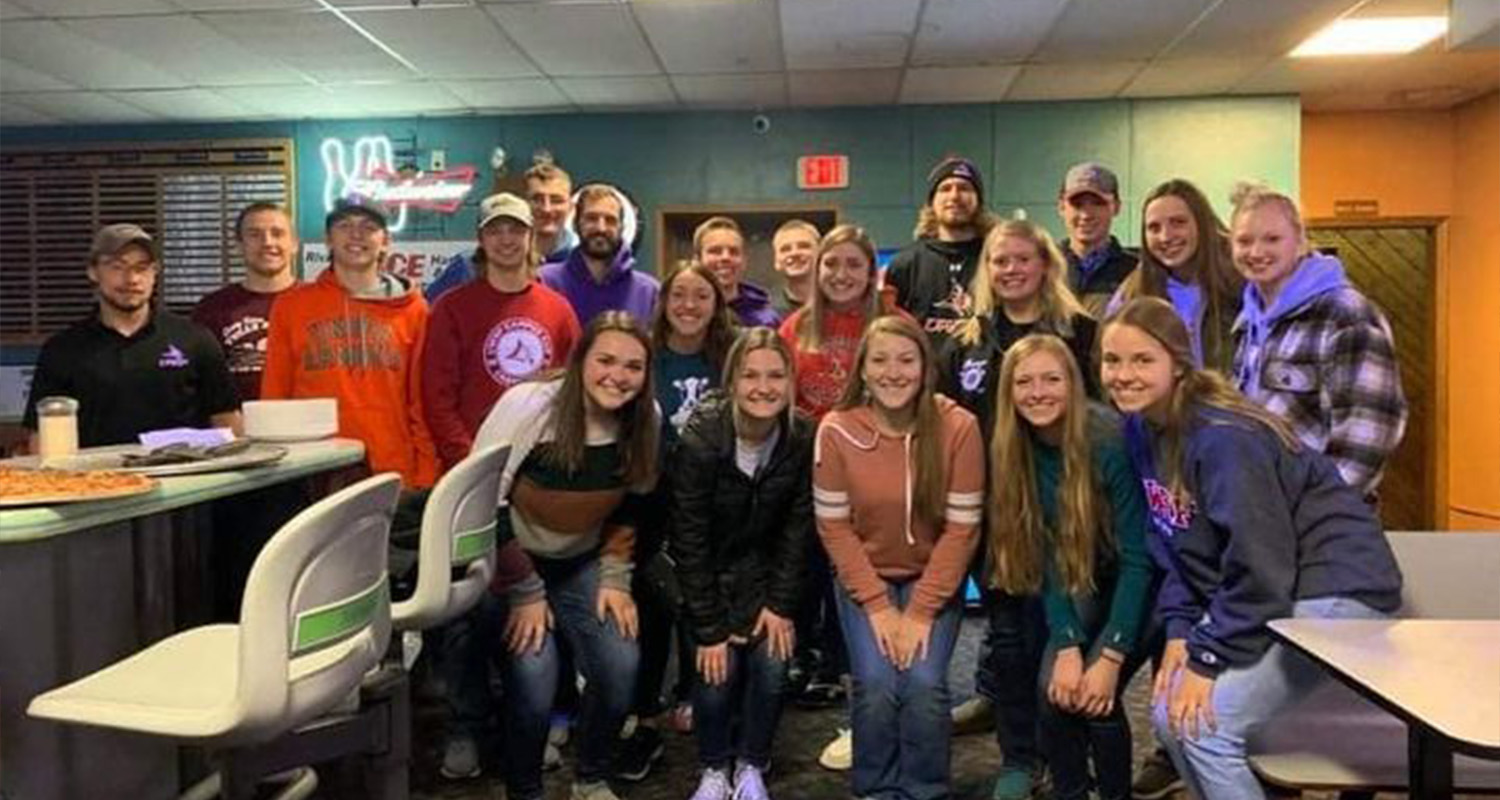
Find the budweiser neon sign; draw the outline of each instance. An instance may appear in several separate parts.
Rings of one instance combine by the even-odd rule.
[[[358,138],[351,149],[341,139],[329,138],[322,141],[321,154],[325,172],[324,201],[326,211],[331,211],[340,200],[357,199],[382,205],[392,210],[390,232],[398,232],[404,228],[409,210],[414,208],[445,213],[456,212],[474,187],[478,171],[472,166],[463,166],[448,170],[429,172],[402,172],[395,169],[393,145],[385,135]]]

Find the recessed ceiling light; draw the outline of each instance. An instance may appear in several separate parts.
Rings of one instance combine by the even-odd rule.
[[[1346,18],[1335,21],[1307,39],[1289,54],[1294,57],[1388,54],[1397,54],[1411,52],[1442,36],[1447,31],[1448,23],[1447,17],[1394,17],[1390,18]]]

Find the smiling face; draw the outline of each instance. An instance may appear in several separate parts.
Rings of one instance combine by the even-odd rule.
[[[715,290],[704,277],[694,272],[686,271],[674,277],[667,293],[665,311],[668,323],[675,334],[685,339],[696,340],[704,335],[713,316],[715,299]]]
[[[1168,270],[1175,271],[1187,263],[1196,255],[1199,243],[1199,232],[1197,223],[1187,203],[1176,195],[1165,195],[1150,201],[1144,210],[1145,245],[1150,253]]]
[[[297,240],[287,213],[278,209],[265,209],[248,214],[243,221],[239,241],[247,270],[263,277],[274,278],[288,271],[291,267],[292,254],[297,251]]]
[[[329,248],[333,263],[343,268],[359,271],[375,269],[379,265],[379,261],[389,245],[389,235],[385,227],[369,217],[356,214],[337,220],[329,229],[327,235]]]
[[[587,203],[581,208],[578,227],[584,253],[591,258],[601,261],[612,259],[619,251],[622,245],[622,227],[621,216],[622,210],[620,202],[615,197],[601,197]]]
[[[583,381],[586,403],[597,411],[609,413],[616,412],[640,394],[646,380],[648,355],[645,347],[634,337],[618,331],[605,331],[596,338],[583,360]]]
[[[506,217],[500,217],[487,223],[480,231],[480,243],[488,265],[501,269],[515,269],[524,266],[530,249],[531,230],[520,221]]]
[[[904,336],[890,333],[876,333],[870,338],[862,368],[862,378],[875,404],[888,412],[897,413],[911,409],[922,389],[925,366],[918,343]]]
[[[829,308],[836,311],[848,311],[857,308],[866,297],[871,283],[873,266],[862,250],[853,243],[846,242],[835,245],[822,253],[819,259],[818,287]]]
[[[89,278],[95,283],[101,302],[120,312],[129,314],[137,312],[149,306],[158,274],[158,266],[151,252],[141,244],[131,244],[110,255],[100,256],[87,270]]]
[[[1005,235],[998,239],[989,254],[988,265],[992,291],[1001,302],[1011,305],[1030,302],[1039,295],[1046,271],[1047,263],[1037,244],[1023,237]]]
[[[1070,385],[1067,367],[1053,352],[1040,350],[1021,360],[1015,367],[1011,383],[1012,400],[1019,416],[1035,428],[1045,430],[1061,424],[1065,414],[1069,397]]]
[[[733,398],[740,413],[747,418],[757,420],[773,420],[786,411],[791,397],[791,384],[789,368],[781,354],[775,350],[765,347],[748,352],[734,378]]]
[[[806,228],[794,227],[779,232],[773,239],[773,248],[775,260],[775,268],[789,279],[797,279],[809,273],[813,265],[819,238],[815,231]]]
[[[545,238],[555,238],[564,224],[571,209],[571,185],[567,179],[559,177],[549,180],[533,178],[527,180],[527,199],[532,209],[533,218],[538,236]]]
[[[1088,190],[1060,200],[1058,208],[1065,224],[1070,244],[1083,246],[1088,251],[1108,241],[1113,220],[1120,213],[1119,199],[1103,197]]]
[[[951,228],[962,228],[973,224],[978,211],[979,202],[977,189],[970,181],[961,177],[951,176],[941,181],[934,190],[930,204],[940,226]]]
[[[1232,232],[1232,249],[1235,265],[1246,280],[1255,285],[1264,300],[1269,304],[1295,271],[1299,263],[1303,247],[1302,237],[1296,227],[1283,211],[1271,203],[1264,203],[1236,214]]]
[[[739,232],[728,228],[716,228],[705,232],[700,241],[698,260],[714,274],[728,295],[733,296],[736,291],[745,267],[743,244],[743,238]]]
[[[1179,371],[1170,353],[1162,343],[1145,331],[1135,326],[1117,322],[1106,327],[1102,339],[1101,381],[1117,408],[1124,413],[1142,413],[1155,422],[1162,423],[1174,389]]]

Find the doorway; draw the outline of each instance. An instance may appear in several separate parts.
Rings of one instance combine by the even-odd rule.
[[[794,219],[801,219],[814,225],[822,233],[826,233],[839,222],[838,207],[804,205],[756,206],[692,206],[664,207],[659,210],[656,229],[659,233],[656,252],[658,256],[657,274],[664,277],[676,261],[693,257],[692,239],[697,226],[711,217],[720,215],[732,218],[740,226],[745,239],[746,269],[743,280],[772,292],[781,282],[775,270],[772,237],[781,224]]]
[[[1312,222],[1307,233],[1313,248],[1338,256],[1351,282],[1384,312],[1392,329],[1403,388],[1410,409],[1404,438],[1388,463],[1379,489],[1382,520],[1388,530],[1432,530],[1437,460],[1436,441],[1436,407],[1437,363],[1435,343],[1436,317],[1436,221],[1402,221],[1353,220]]]

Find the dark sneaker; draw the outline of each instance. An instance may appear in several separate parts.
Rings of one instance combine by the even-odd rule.
[[[801,692],[794,697],[793,702],[797,707],[811,710],[838,707],[845,704],[847,694],[842,684],[836,680],[828,680],[814,677],[804,688]]]
[[[1162,750],[1158,749],[1145,759],[1137,773],[1132,786],[1132,797],[1136,800],[1162,800],[1175,792],[1183,790],[1185,786],[1171,761]]]
[[[659,732],[652,727],[637,726],[632,735],[620,741],[620,749],[617,754],[615,768],[617,778],[632,782],[638,782],[644,780],[650,772],[652,767],[662,756],[665,750],[663,738]]]

